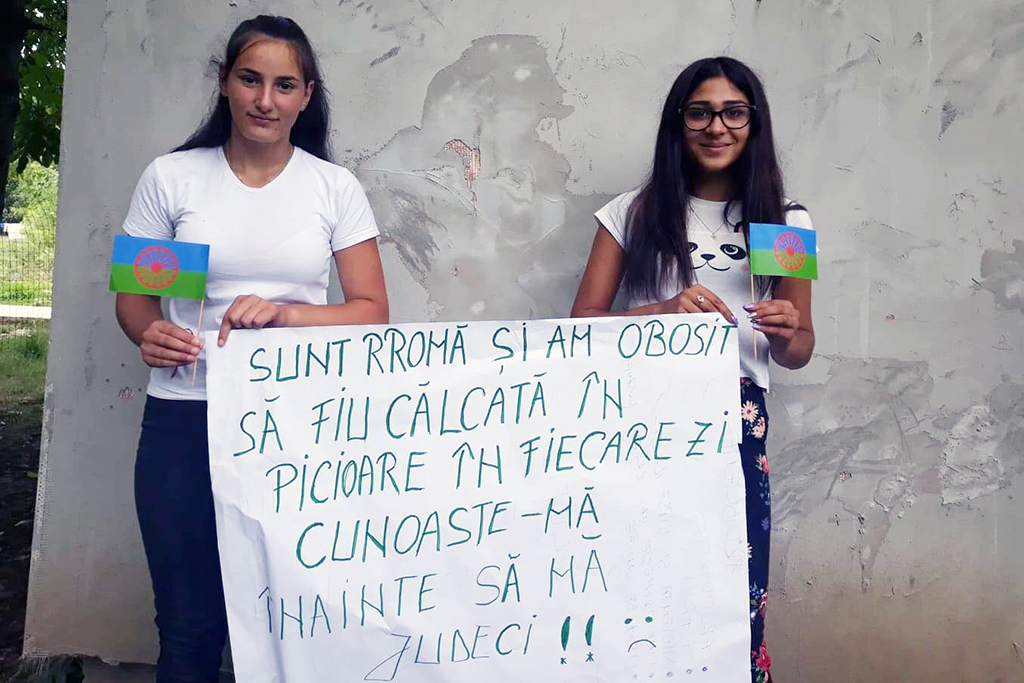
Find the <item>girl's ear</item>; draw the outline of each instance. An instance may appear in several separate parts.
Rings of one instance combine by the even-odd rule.
[[[219,71],[218,77],[219,87],[219,91],[221,96],[227,96],[227,88],[228,72],[222,67]]]
[[[315,86],[315,81],[309,81],[306,85],[305,94],[301,110],[305,110],[308,105],[314,90]]]

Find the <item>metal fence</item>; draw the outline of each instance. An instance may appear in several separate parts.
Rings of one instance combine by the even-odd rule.
[[[2,223],[0,229],[0,354],[9,353],[13,345],[22,337],[34,337],[46,331],[42,328],[48,327],[52,301],[52,251],[49,247],[50,239],[33,239],[23,223]]]

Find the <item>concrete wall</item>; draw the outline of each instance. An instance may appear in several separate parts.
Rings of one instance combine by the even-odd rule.
[[[1024,163],[1024,6],[1015,0],[678,0],[515,0],[301,0],[296,2],[72,0],[63,138],[59,236],[41,485],[26,643],[28,653],[84,653],[122,661],[151,662],[156,653],[149,587],[132,504],[132,465],[146,377],[136,351],[118,331],[106,282],[110,236],[118,229],[137,177],[150,159],[182,140],[199,119],[215,83],[204,70],[236,22],[264,10],[290,13],[319,46],[333,98],[338,155],[364,182],[386,233],[382,245],[394,317],[400,320],[566,316],[594,232],[590,213],[613,194],[636,186],[649,163],[659,107],[675,74],[694,58],[724,52],[751,62],[766,80],[791,196],[809,206],[820,234],[822,279],[815,285],[816,359],[801,373],[775,372],[770,450],[774,495],[773,569],[768,634],[778,681],[1010,681],[1024,678],[1024,552],[1019,541],[1024,518],[1024,366],[1021,355],[1024,326]]]

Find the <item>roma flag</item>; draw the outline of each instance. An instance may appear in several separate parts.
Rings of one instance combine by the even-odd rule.
[[[749,227],[750,259],[750,267],[752,275],[794,277],[806,279],[817,279],[816,231],[784,225],[751,223]]]
[[[114,241],[109,285],[110,291],[180,298],[204,299],[206,286],[209,257],[209,245],[195,243],[138,238],[125,235],[116,235]]]

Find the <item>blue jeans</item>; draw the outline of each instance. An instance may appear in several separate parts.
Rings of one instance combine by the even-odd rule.
[[[218,550],[207,438],[206,402],[169,400],[147,397],[135,469],[136,507],[153,586],[160,646],[156,683],[216,683],[227,634],[227,619]]]

